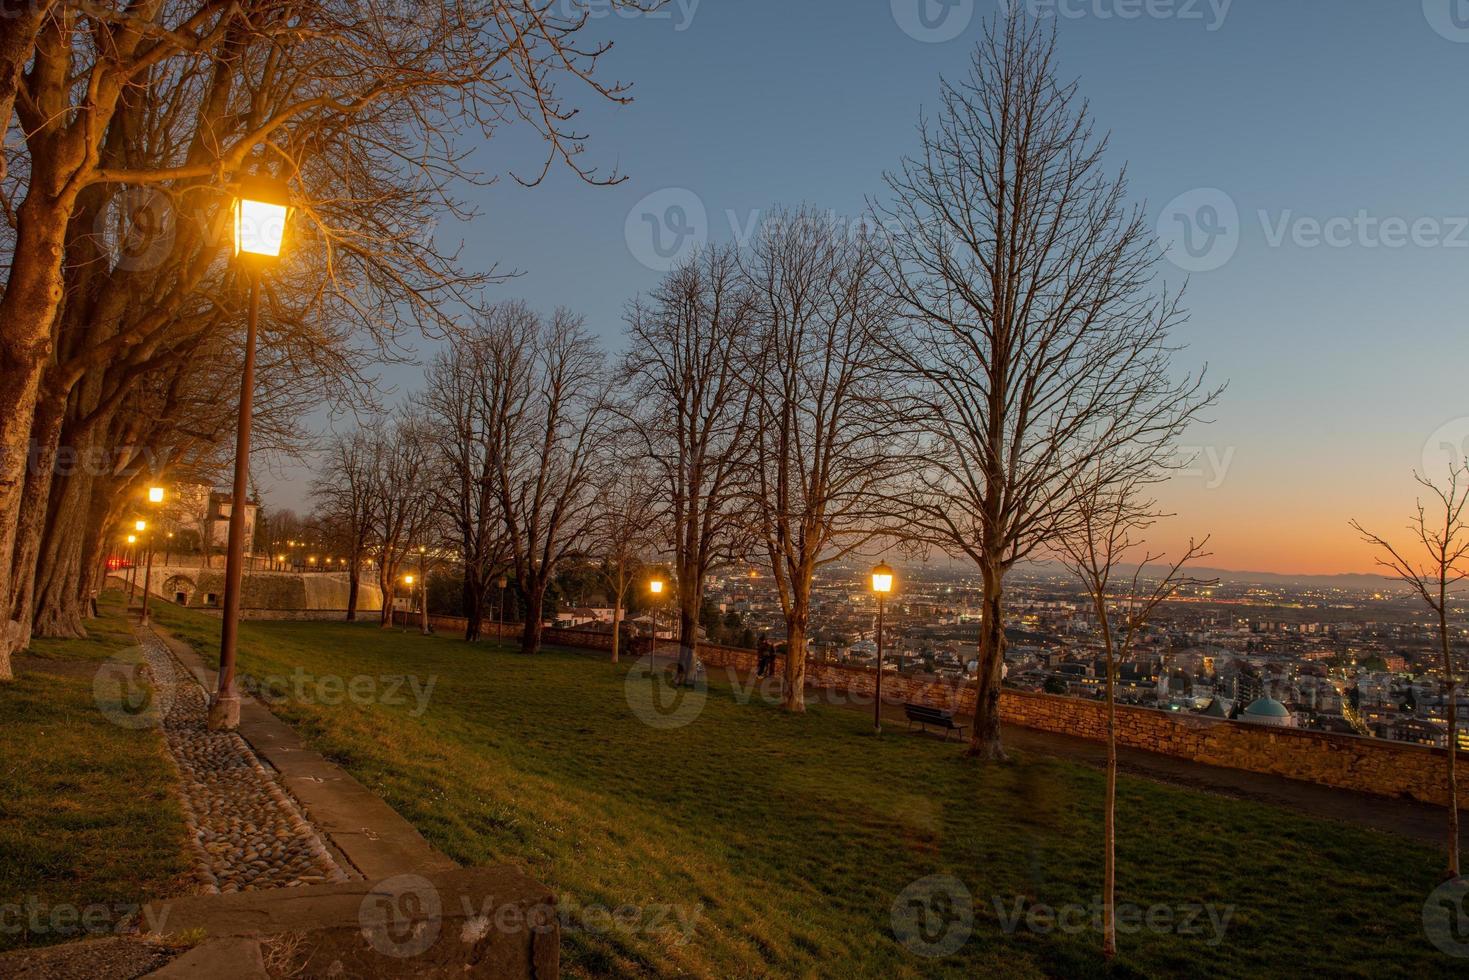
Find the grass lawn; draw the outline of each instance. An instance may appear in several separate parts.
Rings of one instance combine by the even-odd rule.
[[[642,724],[625,698],[626,665],[616,668],[587,653],[549,650],[533,659],[495,648],[347,624],[251,623],[241,629],[241,669],[247,676],[288,678],[299,666],[311,680],[275,708],[323,752],[346,766],[444,851],[465,864],[511,862],[553,887],[573,906],[671,908],[697,922],[687,942],[677,928],[610,930],[604,918],[564,936],[567,975],[837,976],[1257,976],[1306,973],[1369,977],[1463,975],[1464,962],[1437,953],[1424,939],[1419,914],[1443,862],[1437,853],[1406,840],[1257,804],[1122,776],[1119,794],[1119,901],[1142,907],[1208,905],[1232,915],[1219,944],[1206,917],[1194,936],[1163,928],[1120,937],[1121,956],[1109,969],[1097,955],[1098,935],[1039,930],[1004,927],[1019,910],[1093,902],[1101,876],[1101,775],[1090,768],[1032,756],[984,769],[964,760],[957,745],[897,731],[875,740],[862,713],[825,705],[796,718],[758,700],[741,704],[727,687],[713,683],[701,715],[686,727],[662,730]],[[894,938],[893,903],[909,884],[932,874],[957,877],[974,897],[974,932],[956,952],[938,959],[919,955]],[[432,687],[425,711],[405,687],[391,704],[360,695],[387,685],[358,679],[355,700],[338,694],[352,679],[407,674]],[[164,609],[162,622],[212,655],[218,622],[182,610]]]
[[[133,664],[141,659],[117,599],[108,597],[86,640],[39,640],[17,662],[18,680],[0,688],[0,919],[0,950],[60,942],[110,930],[139,902],[181,892],[189,869],[183,822],[174,791],[176,779],[158,729],[115,725],[98,706],[93,687],[99,668],[113,658]]]

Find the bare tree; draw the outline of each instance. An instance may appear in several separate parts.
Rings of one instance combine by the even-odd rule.
[[[404,564],[433,532],[433,499],[429,488],[431,440],[427,425],[417,416],[405,411],[383,425],[370,429],[367,437],[371,462],[374,541],[379,585],[383,599],[381,626],[386,629],[392,625],[395,590]]]
[[[547,321],[519,302],[495,305],[473,336],[486,370],[485,390],[489,393],[486,440],[492,451],[493,477],[516,586],[525,608],[522,653],[539,651],[545,595],[561,561],[579,549],[591,528],[603,446],[609,426],[607,382],[601,350],[584,330],[581,318],[559,308]]]
[[[503,379],[493,368],[499,345],[485,337],[472,336],[436,358],[427,374],[427,389],[422,397],[434,432],[435,466],[443,475],[434,481],[434,495],[458,549],[463,575],[462,601],[466,618],[465,640],[472,642],[481,638],[485,607],[497,575],[506,568],[509,554],[496,469],[501,452],[499,441],[505,432],[493,422],[499,406],[494,383]]]
[[[626,316],[630,348],[622,364],[627,386],[627,416],[667,496],[663,515],[678,593],[680,649],[678,667],[682,678],[692,672],[705,582],[710,570],[743,554],[749,524],[743,509],[747,498],[740,480],[748,479],[754,389],[742,375],[749,361],[745,355],[755,331],[754,304],[732,250],[710,246],[670,272],[650,295],[633,301]]]
[[[1458,694],[1462,681],[1451,646],[1447,608],[1455,586],[1469,576],[1469,526],[1463,515],[1469,500],[1469,470],[1454,466],[1450,471],[1447,486],[1441,486],[1425,476],[1415,474],[1415,478],[1430,493],[1429,510],[1420,497],[1415,514],[1407,526],[1412,545],[1421,550],[1424,559],[1415,561],[1386,539],[1365,529],[1356,519],[1349,523],[1367,542],[1380,551],[1375,561],[1392,577],[1407,584],[1433,612],[1438,621],[1443,691],[1447,724],[1446,779],[1448,825],[1446,878],[1457,878],[1460,872],[1459,817],[1455,761],[1458,753]]]
[[[849,229],[809,209],[773,211],[742,264],[755,307],[756,331],[751,347],[749,381],[756,392],[752,433],[754,479],[750,485],[750,510],[769,559],[786,624],[787,644],[783,706],[790,711],[803,711],[812,578],[821,567],[840,561],[893,529],[884,519],[881,489],[905,473],[912,460],[890,397],[893,372],[890,305],[878,282],[875,251],[864,229]]]
[[[1101,632],[1106,665],[1105,683],[1107,750],[1104,820],[1103,956],[1110,959],[1116,954],[1115,888],[1116,884],[1116,798],[1117,768],[1115,690],[1118,664],[1128,659],[1137,638],[1160,604],[1174,597],[1181,589],[1206,583],[1183,573],[1184,565],[1206,556],[1207,539],[1191,541],[1176,559],[1166,560],[1163,555],[1149,553],[1142,536],[1160,516],[1151,500],[1141,498],[1142,480],[1129,480],[1119,483],[1102,480],[1086,485],[1076,494],[1074,518],[1054,545],[1057,555],[1079,580],[1090,601]],[[1132,575],[1117,582],[1120,566],[1137,561]],[[1155,563],[1161,563],[1162,575],[1148,576],[1146,569]],[[1120,596],[1113,593],[1117,585],[1125,590]]]
[[[921,126],[922,151],[887,178],[892,198],[876,212],[885,229],[887,281],[906,327],[893,347],[909,380],[915,424],[926,430],[929,465],[909,499],[912,535],[973,559],[981,572],[983,597],[971,756],[1002,759],[999,704],[1005,641],[1004,579],[1015,563],[1045,547],[1065,525],[1076,493],[1075,478],[1098,464],[1132,467],[1152,454],[1117,453],[1118,447],[1167,445],[1212,398],[1199,377],[1173,378],[1169,334],[1183,318],[1178,297],[1155,288],[1157,246],[1140,209],[1125,207],[1125,178],[1102,169],[1106,140],[1094,135],[1085,104],[1056,75],[1053,32],[1018,10],[989,24],[965,80],[943,84],[938,118]]]
[[[372,551],[378,516],[382,508],[378,495],[385,489],[378,473],[383,461],[377,433],[359,428],[349,433],[335,435],[328,441],[326,449],[319,461],[319,478],[312,483],[312,494],[316,501],[318,522],[335,529],[346,555],[349,581],[346,621],[356,621],[363,565]]]
[[[634,463],[610,467],[606,484],[599,496],[590,547],[600,560],[597,571],[611,595],[613,608],[611,663],[619,663],[622,626],[628,598],[634,584],[636,572],[653,545],[655,512],[653,484],[645,467]]]

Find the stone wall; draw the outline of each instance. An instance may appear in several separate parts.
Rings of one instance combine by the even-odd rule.
[[[1117,708],[1117,744],[1206,764],[1297,779],[1333,787],[1445,805],[1447,800],[1445,786],[1446,750],[1378,739],[1266,726],[1121,704]],[[1006,723],[1097,741],[1106,740],[1104,702],[1006,689],[1001,696],[1001,718]],[[973,686],[886,672],[883,677],[883,701],[891,704],[920,703],[969,717],[974,713]],[[877,685],[875,669],[813,662],[807,666],[808,686],[840,694],[844,703],[871,703]],[[751,672],[758,660],[754,650],[702,643],[698,653],[706,669]],[[610,651],[610,634],[568,629],[545,628],[542,639],[548,644]],[[431,622],[440,632],[463,632],[464,620],[458,617],[431,616]],[[659,656],[673,658],[677,645],[660,640]],[[648,638],[638,637],[630,656],[648,652]],[[399,621],[414,625],[419,620],[399,614]],[[1460,765],[1469,765],[1469,753],[1460,752]],[[1463,794],[1460,807],[1469,809],[1469,794]],[[506,632],[519,635],[513,623]]]
[[[1446,750],[1371,738],[1265,726],[1142,707],[1119,705],[1117,709],[1117,744],[1206,764],[1297,779],[1339,788],[1446,805]],[[1106,738],[1104,702],[1014,690],[1004,690],[1001,699],[1001,719],[1007,723],[1101,742]],[[887,673],[883,677],[883,701],[891,704],[920,703],[972,717],[974,706],[973,686]],[[813,662],[807,668],[809,686],[841,693],[847,703],[871,702],[877,681],[875,669]],[[746,649],[701,643],[698,654],[707,668],[730,668],[741,672],[755,670],[756,653]],[[558,630],[559,639],[546,641],[572,646],[587,645],[606,638],[571,630]],[[1459,752],[1459,765],[1469,765],[1469,753]],[[1469,809],[1469,794],[1461,794],[1461,808]]]

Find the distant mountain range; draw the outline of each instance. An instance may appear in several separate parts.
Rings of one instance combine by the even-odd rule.
[[[1264,572],[1190,566],[1187,571],[1194,577],[1206,579],[1219,579],[1222,583],[1249,584],[1321,589],[1332,588],[1358,591],[1405,590],[1405,585],[1376,573],[1311,574]],[[1057,562],[1042,562],[1029,565],[1027,570],[1035,574],[1051,577],[1068,577],[1068,572]],[[1125,566],[1125,573],[1130,574],[1133,566]]]

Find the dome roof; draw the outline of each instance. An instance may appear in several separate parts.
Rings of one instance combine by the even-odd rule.
[[[1278,701],[1266,695],[1250,703],[1243,711],[1242,718],[1255,723],[1277,725],[1290,725],[1293,721],[1289,711]]]

